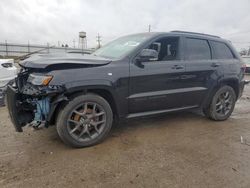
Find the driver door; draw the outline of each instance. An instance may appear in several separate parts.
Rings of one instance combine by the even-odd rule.
[[[154,42],[160,44],[159,56],[157,60],[153,61],[146,61],[140,63],[136,62],[136,58],[130,65],[130,72],[129,101],[129,110],[130,116],[132,116],[142,112],[152,114],[156,113],[163,110],[172,110],[177,108],[181,108],[188,105],[185,98],[185,89],[183,89],[185,86],[183,79],[185,76],[185,64],[182,58],[182,54],[179,52],[182,47],[182,41],[180,37],[164,37],[159,39]],[[153,44],[148,44],[149,48]]]

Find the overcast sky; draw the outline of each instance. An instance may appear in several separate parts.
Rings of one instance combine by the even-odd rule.
[[[150,23],[152,31],[185,30],[219,35],[232,41],[237,48],[250,46],[250,0],[154,0],[0,0],[0,42],[8,41],[25,43],[29,42],[35,44],[44,44],[48,43],[57,45],[59,41],[73,46],[73,40],[78,41],[78,35],[79,31],[87,31],[88,48],[96,46],[96,35],[100,32],[103,44],[122,35],[148,31],[148,26]]]

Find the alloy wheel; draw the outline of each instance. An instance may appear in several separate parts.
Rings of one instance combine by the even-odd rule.
[[[99,136],[103,131],[106,124],[106,113],[101,105],[98,104],[94,102],[83,102],[85,103],[79,105],[74,109],[73,109],[68,118],[67,125],[67,129],[70,135],[75,139],[80,142],[84,142],[92,140]]]
[[[216,108],[215,106],[216,112],[217,113],[224,116],[225,115],[227,115],[230,111],[233,106],[233,98],[230,92],[228,91],[221,93],[217,99],[216,104]]]

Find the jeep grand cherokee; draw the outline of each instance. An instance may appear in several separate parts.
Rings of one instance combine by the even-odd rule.
[[[21,69],[14,86],[9,86],[7,92],[7,103],[11,119],[17,131],[22,133],[22,127],[28,125],[38,129],[41,127],[56,124],[57,131],[60,137],[65,143],[74,147],[82,147],[94,145],[102,141],[109,133],[114,119],[126,119],[169,112],[200,108],[206,116],[213,120],[226,120],[231,114],[234,108],[236,100],[241,96],[245,82],[243,81],[244,66],[239,55],[228,41],[216,36],[198,33],[179,31],[174,31],[163,33],[145,33],[131,35],[119,38],[97,50],[92,55],[74,54],[63,54],[34,55],[20,63]]]

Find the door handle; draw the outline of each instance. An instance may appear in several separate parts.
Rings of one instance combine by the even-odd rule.
[[[175,65],[171,67],[173,68],[171,69],[184,69],[184,66],[180,65]]]
[[[211,67],[219,67],[221,65],[217,63],[213,63],[212,62]]]

